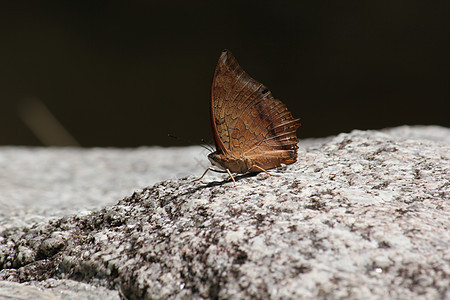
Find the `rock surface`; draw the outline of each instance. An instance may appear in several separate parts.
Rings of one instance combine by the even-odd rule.
[[[439,299],[450,298],[450,232],[450,160],[449,129],[437,127],[404,127],[379,131],[356,131],[321,140],[302,141],[298,163],[271,171],[282,176],[274,177],[263,174],[238,176],[236,188],[225,175],[207,176],[203,182],[190,182],[194,177],[174,179],[173,174],[200,175],[207,165],[205,158],[194,160],[189,155],[199,156],[199,148],[174,149],[146,148],[134,150],[92,149],[93,150],[0,148],[0,212],[0,281],[0,296],[17,296],[16,289],[21,288],[57,299],[87,299],[91,296],[104,299],[118,299],[119,294],[128,299],[161,298],[268,298],[275,299],[360,298]],[[163,179],[165,175],[169,179],[137,192],[113,205],[114,200],[150,183]],[[21,172],[28,175],[24,178],[14,176]]]

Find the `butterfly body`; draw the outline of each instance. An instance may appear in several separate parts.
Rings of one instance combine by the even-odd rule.
[[[232,178],[231,173],[261,172],[278,167],[284,164],[293,164],[297,158],[298,141],[296,135],[296,130],[300,126],[299,119],[294,119],[283,103],[279,100],[274,98],[269,90],[263,85],[249,76],[239,65],[234,57],[228,50],[223,50],[215,70],[211,91],[210,112],[211,127],[216,148],[215,152],[211,153],[208,157],[212,164],[228,172]]]
[[[265,153],[263,154],[237,158],[233,157],[233,156],[221,154],[216,151],[208,155],[208,159],[210,160],[211,164],[223,170],[228,170],[233,173],[239,173],[241,174],[251,172],[261,172],[261,169],[268,170],[277,167],[281,166],[283,164],[289,164],[295,162],[294,157],[294,152],[292,157],[285,157],[283,152],[279,151],[273,151],[269,153]]]
[[[233,173],[243,173],[250,172],[252,165],[252,161],[248,158],[237,158],[227,155],[225,155],[220,153],[214,152],[210,154],[209,153],[208,158],[212,165],[218,167],[223,170],[229,170]]]

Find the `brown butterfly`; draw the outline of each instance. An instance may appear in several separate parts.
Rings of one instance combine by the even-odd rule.
[[[300,126],[299,119],[294,119],[283,103],[279,100],[274,98],[269,90],[263,85],[249,76],[239,65],[229,50],[223,50],[215,70],[211,89],[210,112],[210,120],[216,151],[207,156],[213,166],[219,167],[222,171],[209,168],[197,180],[201,180],[208,171],[227,172],[235,184],[235,181],[231,173],[264,172],[270,175],[277,176],[266,171],[270,169],[296,162],[297,158],[298,141],[296,135],[296,130]]]

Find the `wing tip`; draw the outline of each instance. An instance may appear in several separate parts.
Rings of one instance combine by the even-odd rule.
[[[220,60],[220,61],[224,63],[228,60],[232,59],[233,57],[233,56],[230,50],[226,49],[223,49],[221,53]]]

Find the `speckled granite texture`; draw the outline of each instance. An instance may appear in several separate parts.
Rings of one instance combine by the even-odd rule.
[[[15,296],[15,286],[58,296],[63,290],[65,299],[77,299],[91,295],[105,299],[118,299],[119,295],[128,299],[170,298],[177,299],[191,298],[338,299],[450,299],[450,232],[450,162],[449,129],[438,127],[409,127],[405,126],[381,131],[357,131],[320,140],[302,141],[298,163],[273,171],[282,177],[272,177],[265,174],[237,176],[236,188],[225,175],[208,176],[201,182],[190,182],[209,165],[199,156],[200,148],[118,150],[32,149],[0,148],[0,208],[0,280],[0,295]],[[80,294],[81,284],[90,288],[87,294]],[[160,180],[170,178],[142,190],[137,189]],[[178,178],[177,174],[191,174],[189,178]],[[20,171],[28,174],[26,178],[19,178]],[[115,205],[113,201],[129,194]]]

